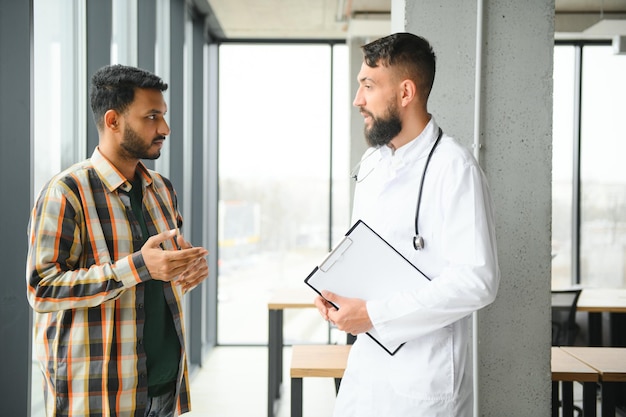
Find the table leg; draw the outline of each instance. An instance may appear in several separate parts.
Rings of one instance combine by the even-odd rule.
[[[291,377],[291,417],[302,417],[303,412],[302,408],[303,394],[303,378],[295,378]]]
[[[584,417],[596,417],[597,413],[597,404],[596,400],[597,384],[596,382],[583,382],[583,413]]]
[[[574,411],[573,404],[574,403],[573,396],[573,381],[561,381],[562,393],[562,407],[563,411],[562,413],[563,417],[573,417],[573,409]]]
[[[611,347],[626,347],[626,313],[610,313],[609,317],[611,329]]]
[[[601,389],[602,389],[601,412],[602,417],[615,417],[616,413],[615,392],[615,388],[617,384],[612,382],[603,382]]]
[[[274,417],[274,401],[280,397],[280,389],[282,381],[283,360],[282,356],[283,350],[283,310],[269,310],[268,325],[269,330],[268,339],[268,385],[267,412],[268,417]]]
[[[611,336],[611,347],[626,347],[626,313],[610,313],[609,316]],[[622,382],[616,384],[615,391],[615,397],[616,407],[622,408],[626,407],[626,383]]]
[[[559,417],[559,382],[557,381],[553,381],[552,384],[552,417]]]
[[[589,342],[589,346],[602,346],[602,313],[594,312],[588,312],[588,322]]]

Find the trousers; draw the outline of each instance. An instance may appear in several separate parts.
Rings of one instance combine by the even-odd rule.
[[[172,391],[156,397],[148,397],[148,403],[146,408],[145,417],[176,417],[175,410],[176,412],[175,401],[175,391]]]

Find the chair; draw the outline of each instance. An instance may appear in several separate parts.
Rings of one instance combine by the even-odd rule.
[[[582,290],[580,289],[569,289],[567,290],[552,290],[551,294],[552,326],[552,346],[573,346],[579,331],[579,327],[576,322],[576,317],[577,303]]]

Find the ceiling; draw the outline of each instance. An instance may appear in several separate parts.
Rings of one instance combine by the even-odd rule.
[[[192,0],[197,8],[208,17],[209,34],[215,39],[222,40],[243,39],[247,40],[264,39],[298,40],[307,39],[347,39],[353,37],[380,36],[390,32],[390,18],[391,0]],[[608,38],[618,35],[626,36],[626,0],[555,0],[555,37],[567,39]]]

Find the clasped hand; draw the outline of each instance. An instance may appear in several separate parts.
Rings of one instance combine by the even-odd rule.
[[[177,230],[170,230],[150,237],[141,249],[141,253],[147,268],[153,279],[168,282],[173,280],[175,285],[180,285],[184,292],[188,291],[194,288],[208,276],[209,271],[207,262],[205,257],[208,253],[207,249],[200,247],[194,247],[180,235],[176,237],[180,250],[163,250],[160,245],[167,240],[173,238]]]
[[[366,301],[361,299],[343,297],[328,291],[322,291],[322,296],[317,296],[314,301],[315,305],[323,318],[332,323],[340,330],[355,335],[366,332],[372,328],[372,324],[367,311],[366,305]],[[339,309],[335,308],[331,302],[339,306]]]

